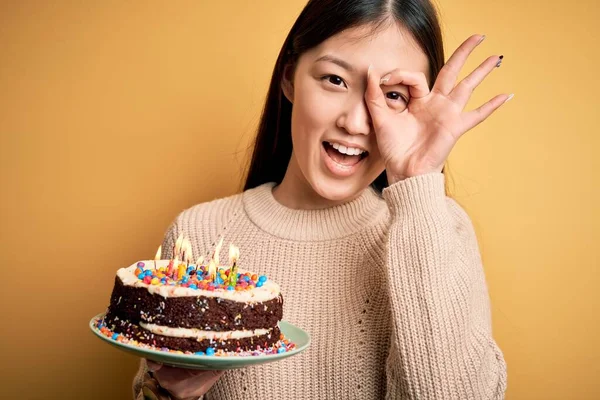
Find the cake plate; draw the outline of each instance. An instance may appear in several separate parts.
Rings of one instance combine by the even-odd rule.
[[[106,313],[101,313],[91,319],[89,323],[89,327],[95,335],[105,342],[121,350],[137,356],[170,366],[189,369],[210,370],[216,370],[235,369],[277,361],[300,354],[310,346],[310,335],[305,331],[284,320],[279,322],[279,327],[285,338],[294,343],[296,347],[286,352],[273,354],[220,356],[213,356],[190,354],[180,354],[173,352],[164,351],[141,347],[135,345],[117,341],[102,334],[96,325],[98,320],[102,319]]]

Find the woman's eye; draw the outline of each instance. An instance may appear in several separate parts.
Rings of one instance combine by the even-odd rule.
[[[327,75],[321,78],[324,79],[322,80],[326,79],[332,84],[338,86],[340,86],[340,82],[341,83],[345,84],[344,80],[340,77],[336,75]]]
[[[325,80],[325,79],[330,83],[336,86],[340,86],[340,84],[344,84],[345,87],[346,85],[344,81],[341,77],[340,77],[336,75],[326,75],[321,78],[321,80]],[[408,104],[408,101],[405,96],[398,92],[390,92],[386,94],[387,97],[393,100],[400,100],[404,102],[406,104]]]
[[[393,100],[397,100],[399,99],[405,103],[408,103],[407,99],[401,94],[397,92],[390,92],[386,94],[387,97]]]

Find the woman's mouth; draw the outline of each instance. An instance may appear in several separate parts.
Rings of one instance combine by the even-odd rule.
[[[357,149],[349,148],[340,145],[327,142],[323,142],[322,146],[326,167],[335,175],[344,177],[352,175],[357,170],[359,166],[363,164],[362,161],[368,156],[368,152]]]

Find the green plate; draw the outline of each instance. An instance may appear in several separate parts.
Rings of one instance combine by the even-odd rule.
[[[95,322],[99,319],[103,318],[105,313],[101,313],[91,319],[89,323],[89,327],[95,335],[104,341],[117,348],[136,356],[152,360],[167,365],[182,368],[206,370],[217,370],[243,368],[249,366],[262,364],[277,361],[299,354],[308,348],[310,344],[310,337],[307,332],[285,321],[279,321],[279,327],[285,338],[296,344],[296,348],[284,353],[266,355],[250,356],[217,356],[195,355],[179,354],[156,350],[141,348],[134,345],[119,342],[103,335],[95,326]]]

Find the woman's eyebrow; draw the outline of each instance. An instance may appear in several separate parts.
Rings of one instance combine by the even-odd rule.
[[[356,72],[355,68],[345,61],[335,57],[331,55],[324,55],[316,60],[315,62],[330,62],[336,64],[350,72]]]

